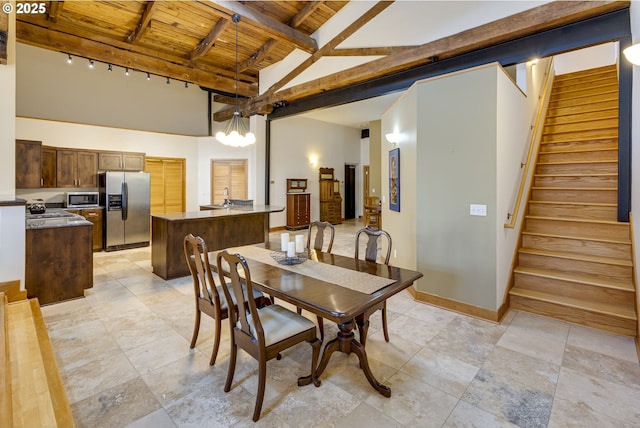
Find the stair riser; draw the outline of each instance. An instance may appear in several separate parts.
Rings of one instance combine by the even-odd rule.
[[[575,152],[553,153],[540,153],[538,159],[538,164],[550,163],[569,162],[600,161],[617,162],[618,152],[617,150],[602,150],[598,151]]]
[[[523,289],[577,299],[587,300],[597,302],[607,302],[607,304],[619,306],[628,310],[633,310],[635,298],[634,292],[593,285],[531,275],[524,273],[514,272],[514,286]]]
[[[511,308],[545,316],[588,327],[619,335],[631,337],[635,337],[636,333],[636,322],[637,321],[578,309],[548,302],[533,300],[512,295],[510,298],[510,304]]]
[[[589,98],[590,96],[597,95],[608,92],[614,92],[618,91],[618,84],[599,85],[601,84],[594,84],[586,88],[570,90],[569,89],[558,90],[554,89],[551,95],[550,100],[552,102],[562,99]]]
[[[617,174],[618,170],[618,164],[616,159],[615,161],[605,162],[583,163],[570,163],[550,164],[538,163],[536,169],[536,174],[578,174],[601,173],[610,173]]]
[[[603,224],[585,224],[581,222],[574,222],[570,220],[557,220],[547,219],[527,218],[525,222],[524,230],[528,232],[537,233],[568,236],[584,238],[605,239],[623,241],[630,241],[629,225],[625,223]]]
[[[564,190],[548,188],[543,189],[533,189],[531,195],[532,200],[539,201],[566,202],[589,203],[617,203],[617,190],[592,190],[572,189]]]
[[[534,202],[530,202],[528,206],[528,212],[530,215],[537,216],[561,218],[568,218],[594,220],[617,221],[617,207],[613,206],[605,206],[583,205],[579,204],[571,205],[547,204],[538,204]]]
[[[569,177],[563,176],[536,176],[534,180],[534,187],[562,187],[585,188],[615,188],[618,184],[618,176],[586,176],[573,176]]]
[[[583,112],[575,114],[555,115],[548,115],[545,121],[545,126],[550,126],[568,124],[574,124],[594,121],[603,120],[610,120],[615,119],[617,122],[618,116],[618,109],[609,109],[607,110],[603,110],[587,112]]]
[[[587,140],[579,141],[557,142],[546,142],[541,144],[540,149],[540,153],[551,153],[559,151],[568,151],[591,150],[618,150],[618,139],[604,139],[602,140]]]
[[[524,234],[522,237],[522,246],[526,248],[557,251],[612,258],[616,258],[622,260],[631,261],[631,245],[612,242],[593,241],[581,239],[564,238],[552,236],[545,236]]]
[[[549,102],[548,109],[554,110],[555,109],[574,107],[595,103],[615,101],[617,104],[618,100],[618,91],[594,95],[589,97],[565,99],[553,100]]]
[[[565,82],[559,82],[553,85],[552,96],[569,92],[588,90],[597,87],[602,87],[603,90],[606,90],[612,86],[617,87],[618,82],[616,75],[602,75],[598,76],[595,76],[591,78],[569,80]]]
[[[607,99],[599,101],[585,102],[581,104],[577,104],[561,107],[557,107],[560,102],[555,102],[556,106],[555,108],[550,105],[547,111],[547,118],[576,114],[594,112],[598,112],[609,109],[619,109],[619,103],[617,94],[610,94]]]
[[[592,275],[596,277],[618,281],[632,281],[633,272],[631,266],[622,266],[579,260],[562,258],[532,254],[519,253],[519,266],[543,269],[549,269],[577,275]]]
[[[544,134],[576,132],[593,131],[605,128],[618,128],[618,119],[617,118],[593,120],[580,122],[545,125],[543,132]]]
[[[557,133],[551,133],[544,130],[541,141],[546,142],[578,141],[587,139],[608,138],[618,138],[618,128],[611,128],[599,129],[580,131]]]

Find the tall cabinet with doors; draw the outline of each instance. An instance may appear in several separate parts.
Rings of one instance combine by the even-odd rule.
[[[320,221],[326,221],[335,224],[342,223],[342,198],[340,192],[340,182],[334,178],[334,168],[320,168],[319,172],[320,202]]]
[[[287,180],[287,211],[287,223],[286,225],[287,229],[293,230],[307,227],[310,223],[310,193],[306,192],[307,186],[307,179],[296,179],[292,178]]]

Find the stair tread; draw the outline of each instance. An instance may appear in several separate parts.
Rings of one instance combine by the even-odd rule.
[[[527,231],[525,230],[521,232],[523,235],[538,236],[554,238],[572,239],[582,241],[589,241],[605,243],[620,244],[630,245],[632,241],[628,240],[624,240],[606,239],[594,237],[588,237],[588,238],[580,236],[566,235],[555,234]]]
[[[619,159],[615,159],[599,160],[592,160],[570,161],[564,161],[542,162],[538,162],[537,165],[563,165],[578,164],[582,165],[587,164],[593,164],[614,163],[617,165]]]
[[[616,221],[605,220],[583,219],[572,219],[574,218],[569,219],[561,217],[552,217],[538,216],[526,215],[525,218],[530,219],[537,219],[559,221],[573,222],[590,223],[600,224],[619,225],[623,225],[628,227],[629,225],[628,223],[624,223]]]
[[[615,207],[618,205],[614,203],[587,202],[578,202],[556,201],[534,200],[530,200],[529,203],[542,204],[564,205],[568,206],[573,205],[587,205],[591,206],[610,207]]]
[[[545,250],[528,248],[520,248],[519,253],[545,256],[590,262],[628,267],[633,267],[632,261],[616,258],[599,256],[595,256],[583,254],[560,251]]]
[[[567,187],[565,186],[561,187],[539,186],[532,186],[531,190],[569,190],[592,191],[609,191],[616,190],[617,192],[617,187]]]
[[[616,173],[560,173],[558,174],[533,174],[537,177],[612,177],[616,177],[619,175]]]
[[[579,148],[577,149],[563,149],[555,150],[552,152],[540,152],[540,154],[555,154],[576,153],[580,153],[603,152],[617,152],[619,148],[598,148],[594,149],[588,148]]]
[[[597,303],[580,299],[554,295],[547,293],[525,289],[518,287],[514,287],[510,290],[510,294],[540,300],[572,307],[610,315],[631,320],[637,320],[636,312],[633,309],[601,303]]]
[[[623,282],[592,276],[582,275],[578,275],[565,272],[548,269],[544,269],[519,266],[514,269],[514,272],[529,275],[578,283],[601,287],[614,289],[631,292],[635,292],[635,289],[632,282]]]

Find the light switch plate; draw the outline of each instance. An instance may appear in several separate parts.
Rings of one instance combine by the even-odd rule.
[[[470,215],[473,216],[487,216],[487,205],[477,204],[470,204]]]

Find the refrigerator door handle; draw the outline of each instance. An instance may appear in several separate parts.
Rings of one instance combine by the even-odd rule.
[[[126,182],[122,182],[122,220],[126,222],[128,215],[128,187]]]

